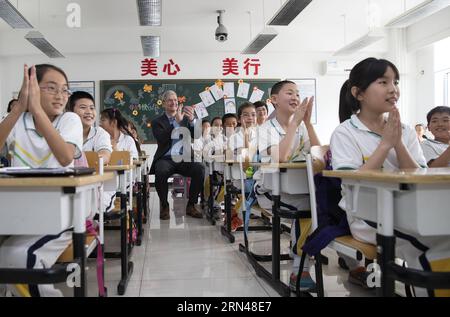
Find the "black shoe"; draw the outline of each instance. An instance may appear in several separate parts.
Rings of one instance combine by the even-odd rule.
[[[188,215],[194,218],[203,218],[203,216],[202,212],[197,209],[195,205],[188,204],[186,208],[186,215]]]
[[[160,219],[162,220],[166,220],[170,219],[170,212],[169,205],[165,206],[160,205]]]
[[[341,268],[345,270],[349,270],[349,268],[346,263],[344,259],[341,257],[338,258],[338,263]]]

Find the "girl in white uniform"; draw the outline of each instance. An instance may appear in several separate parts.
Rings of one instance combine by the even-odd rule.
[[[399,73],[396,67],[390,62],[382,59],[368,58],[357,64],[352,70],[348,81],[345,96],[341,100],[339,112],[341,121],[346,120],[333,133],[330,144],[333,169],[350,169],[367,170],[385,168],[399,169],[426,167],[426,162],[414,130],[410,127],[402,124],[400,120],[400,115],[396,105],[400,94],[398,85],[399,79]],[[424,269],[430,265],[423,263],[437,258],[450,258],[448,237],[425,237],[402,235],[406,240],[397,238],[396,248],[397,256],[405,260],[410,268]],[[354,238],[367,243],[376,244],[376,229],[360,219],[355,218],[348,212],[347,217],[351,232]],[[367,276],[365,268],[345,259],[351,270],[350,281],[358,282],[363,285]],[[345,211],[345,195],[339,205]],[[422,288],[419,294],[426,295]],[[387,112],[389,117],[384,117]],[[419,291],[416,287],[417,296]]]
[[[129,151],[133,160],[138,159],[140,151],[140,147],[136,140],[133,139],[131,131],[129,131],[128,127],[128,123],[126,119],[121,114],[120,110],[113,108],[110,108],[102,110],[100,118],[100,126],[109,133],[113,151]]]
[[[43,64],[34,66],[29,70],[26,64],[24,68],[24,78],[18,103],[11,112],[0,124],[0,146],[6,142],[13,148],[12,166],[46,167],[51,168],[73,166],[73,160],[80,157],[83,142],[81,120],[75,113],[63,113],[70,94],[67,77],[62,70],[52,65]],[[12,236],[5,240],[0,248],[0,267],[19,268],[50,268],[71,242],[72,238],[71,230],[65,230],[57,235],[37,236]],[[52,285],[28,285],[31,296],[62,296],[61,292]],[[15,287],[9,287],[12,292],[19,295]]]
[[[305,98],[301,103],[297,85],[290,81],[282,81],[273,86],[271,92],[271,98],[276,110],[276,116],[262,125],[259,130],[258,146],[262,162],[293,162],[305,159],[305,154],[309,152],[311,146],[320,145],[320,142],[311,123],[311,117],[313,102],[313,98]],[[291,228],[292,254],[294,261],[290,281],[291,288],[295,289],[298,269],[300,264],[302,243],[297,243],[301,237],[308,233],[307,222],[304,218],[299,221],[293,221]],[[309,197],[305,195],[291,195],[281,193],[281,202],[283,209],[300,210],[309,209]],[[258,180],[255,185],[255,191],[260,207],[271,211],[272,201],[269,191],[264,188],[262,180]],[[314,287],[314,283],[309,274],[309,261],[306,261],[300,281],[300,287],[302,291]],[[258,171],[254,176],[256,180],[260,175]]]

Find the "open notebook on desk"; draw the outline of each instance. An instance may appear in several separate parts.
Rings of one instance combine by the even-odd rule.
[[[0,168],[0,174],[12,176],[25,177],[51,176],[72,176],[89,175],[95,172],[95,168],[83,167],[77,167],[55,168],[39,168],[17,167],[9,167],[7,168]]]

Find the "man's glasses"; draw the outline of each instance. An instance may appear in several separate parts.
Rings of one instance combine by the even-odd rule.
[[[56,95],[59,93],[60,93],[65,97],[70,97],[72,93],[69,89],[65,88],[61,89],[59,89],[55,86],[50,85],[43,87],[39,87],[43,90],[46,90],[48,94],[55,95]]]

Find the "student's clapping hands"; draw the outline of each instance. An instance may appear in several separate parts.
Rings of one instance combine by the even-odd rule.
[[[390,112],[386,123],[383,129],[381,143],[385,145],[389,148],[393,148],[397,146],[401,142],[402,134],[402,127],[401,123],[400,116],[398,109],[394,107]]]
[[[309,98],[305,98],[297,108],[294,115],[293,119],[291,122],[297,127],[302,123],[300,122],[305,121],[305,125],[306,123],[305,119],[308,120],[308,124],[310,122],[312,110],[313,101],[313,97]]]
[[[313,110],[314,102],[314,96],[312,96],[309,100],[307,104],[307,106],[306,113],[305,113],[303,121],[304,121],[305,125],[310,125],[311,123],[311,119]]]
[[[23,76],[23,80],[18,99],[18,104],[14,107],[12,111],[16,111],[20,113],[26,112],[28,109],[29,88],[29,86],[28,65],[27,67],[26,63],[23,70],[24,72]]]
[[[41,105],[40,98],[40,88],[37,79],[35,66],[31,66],[31,74],[29,78],[29,86],[28,107],[28,111],[30,111],[30,113],[34,115],[44,111]]]
[[[12,109],[21,113],[28,111],[34,115],[35,114],[43,110],[40,101],[40,87],[39,87],[36,75],[36,70],[35,66],[30,67],[31,73],[29,76],[29,68],[25,63],[24,70],[22,86],[20,91],[18,101],[18,105]]]

